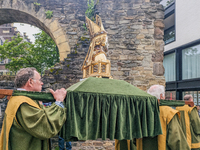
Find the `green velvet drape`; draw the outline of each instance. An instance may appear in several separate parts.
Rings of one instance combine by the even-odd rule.
[[[67,119],[62,129],[61,128],[60,136],[67,140],[73,141],[74,140],[94,140],[101,137],[104,141],[107,138],[112,139],[110,140],[116,139],[120,140],[125,139],[129,139],[147,137],[153,137],[162,133],[160,122],[159,113],[159,107],[157,99],[143,91],[124,81],[118,80],[105,79],[93,78],[91,77],[84,80],[73,85],[67,89],[68,93],[64,104],[67,109]],[[52,94],[46,93],[15,91],[13,95],[24,95],[36,100],[49,101],[53,101]]]

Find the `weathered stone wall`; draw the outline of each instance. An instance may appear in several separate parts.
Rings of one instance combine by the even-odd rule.
[[[3,120],[5,110],[7,105],[7,101],[6,97],[2,99],[0,99],[0,131],[1,131]]]
[[[0,76],[0,89],[5,89],[3,88],[9,89],[13,89],[14,87],[14,76]],[[6,106],[7,106],[7,101],[6,97],[2,99],[0,99],[0,130],[1,130],[3,118]]]
[[[149,86],[155,84],[160,84],[165,85],[165,80],[163,76],[164,72],[164,69],[162,64],[163,60],[163,45],[164,47],[163,38],[163,30],[164,26],[163,21],[164,15],[163,11],[163,6],[159,4],[153,3],[141,3],[141,1],[129,0],[120,1],[112,0],[104,1],[101,5],[97,5],[97,10],[105,22],[105,28],[109,35],[109,46],[108,57],[111,61],[112,65],[112,76],[116,79],[124,80],[146,91]]]
[[[158,84],[165,85],[163,61],[163,52],[164,48],[163,35],[164,23],[163,25],[164,10],[162,5],[155,3],[145,3],[140,1],[130,0],[119,1],[113,0],[107,1],[100,1],[96,7],[96,13],[101,16],[105,29],[108,33],[109,48],[107,56],[111,61],[111,73],[114,79],[124,80],[132,84],[145,91],[153,84]],[[81,67],[89,46],[88,33],[81,25],[78,32],[67,32],[71,43],[76,43],[72,52],[67,58],[55,67],[45,73],[46,82],[45,87],[50,87],[51,83],[55,87],[61,87],[63,86],[68,87],[81,79],[82,77]],[[68,26],[70,31],[73,30],[73,24]],[[78,22],[77,20],[73,20],[74,22]]]

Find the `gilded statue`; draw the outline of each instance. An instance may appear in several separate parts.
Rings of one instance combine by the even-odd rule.
[[[103,77],[112,78],[110,74],[110,62],[106,57],[106,53],[108,50],[108,42],[107,33],[104,28],[101,20],[100,16],[96,15],[96,23],[92,22],[87,16],[86,19],[87,28],[88,28],[91,40],[90,46],[82,67],[83,73],[83,78],[86,78],[90,76]]]

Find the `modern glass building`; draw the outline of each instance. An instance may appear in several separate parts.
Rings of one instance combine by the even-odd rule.
[[[163,64],[165,68],[166,90],[166,99],[177,99],[182,100],[185,94],[189,94],[193,95],[195,105],[200,104],[200,16],[199,18],[200,11],[199,7],[200,5],[200,1],[196,0],[190,1],[191,2],[186,1],[174,0],[164,0],[160,2],[165,8],[165,16],[164,25],[165,23],[164,36],[165,47],[164,54],[164,59]]]

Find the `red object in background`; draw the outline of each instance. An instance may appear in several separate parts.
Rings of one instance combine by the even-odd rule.
[[[172,93],[170,93],[170,100],[172,100]]]

